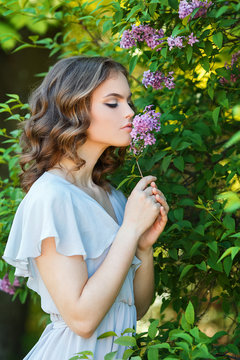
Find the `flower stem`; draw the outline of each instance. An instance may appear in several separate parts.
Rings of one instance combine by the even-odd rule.
[[[136,162],[141,176],[143,179],[143,175],[141,170],[137,159],[136,158]]]

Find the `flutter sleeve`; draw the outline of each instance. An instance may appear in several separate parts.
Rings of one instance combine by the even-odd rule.
[[[80,214],[75,207],[70,195],[68,192],[64,193],[59,191],[57,187],[54,189],[42,189],[38,192],[28,193],[22,201],[16,211],[3,257],[4,260],[16,268],[15,276],[27,276],[31,277],[31,268],[29,265],[29,259],[37,257],[41,255],[41,249],[42,241],[48,237],[54,237],[57,251],[62,254],[67,256],[76,255],[81,255],[86,259],[86,250],[83,241],[84,233],[88,227],[83,222],[79,221]]]

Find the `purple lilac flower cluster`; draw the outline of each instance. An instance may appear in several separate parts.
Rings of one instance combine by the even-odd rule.
[[[183,44],[183,40],[187,40],[187,44],[193,46],[194,43],[199,42],[199,41],[196,36],[192,35],[194,34],[192,32],[188,37],[182,36],[178,36],[174,37],[172,36],[168,37],[167,41],[168,43],[169,48],[170,52],[173,48],[174,47],[182,48],[186,45]]]
[[[153,145],[156,141],[153,131],[159,132],[161,127],[159,120],[160,120],[161,113],[157,112],[151,109],[154,105],[149,105],[144,108],[142,116],[139,114],[134,117],[133,122],[133,128],[130,134],[132,138],[132,141],[130,145],[130,149],[135,155],[139,155],[147,145]]]
[[[230,65],[226,63],[225,64],[225,68],[228,70],[234,71],[234,73],[232,72],[230,76],[230,82],[235,83],[236,83],[239,78],[240,80],[240,66],[239,61],[240,55],[240,51],[237,52],[232,55],[232,56]],[[219,82],[223,85],[228,84],[229,82],[229,80],[224,77],[223,77],[219,79]]]
[[[134,47],[132,46],[137,46],[137,41],[141,42],[145,41],[150,48],[153,49],[158,45],[162,43],[164,40],[162,39],[164,35],[164,31],[162,29],[158,30],[157,30],[153,28],[148,25],[141,25],[143,24],[137,25],[133,24],[131,30],[125,30],[122,35],[122,37],[120,41],[120,47],[126,49]],[[159,48],[155,51],[157,51],[161,50],[161,48]]]
[[[196,8],[200,8],[195,15],[194,18],[199,18],[197,17],[203,16],[207,13],[207,9],[213,4],[212,1],[204,0],[206,1],[193,0],[189,2],[186,0],[180,0],[179,7],[179,18],[182,19],[186,17],[192,13]]]
[[[167,76],[166,76],[161,72],[160,71],[152,72],[149,70],[148,70],[143,73],[143,78],[142,82],[145,87],[152,86],[155,90],[161,89],[163,88],[163,84],[169,89],[171,89],[175,87],[173,73],[173,71],[169,72]]]
[[[11,295],[13,295],[15,292],[15,287],[19,287],[20,285],[19,281],[16,277],[12,285],[9,280],[8,274],[6,274],[3,279],[0,279],[0,290],[5,292]]]

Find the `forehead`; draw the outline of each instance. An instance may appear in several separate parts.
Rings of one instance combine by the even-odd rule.
[[[123,73],[119,72],[113,72],[115,73],[111,73],[109,77],[104,81],[95,89],[93,93],[93,97],[99,96],[103,97],[109,94],[110,93],[120,93],[124,96],[128,96],[130,92],[130,88],[127,79]]]

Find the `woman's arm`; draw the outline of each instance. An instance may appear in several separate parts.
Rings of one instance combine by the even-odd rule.
[[[154,275],[153,256],[153,252],[152,247],[144,251],[137,250],[136,255],[142,262],[141,266],[137,270],[135,274],[134,283],[134,290],[135,304],[137,312],[137,320],[141,319],[147,311],[152,302],[154,293]]]
[[[136,256],[143,262],[139,268],[136,272],[134,280],[134,289],[135,303],[137,311],[137,315],[138,321],[146,313],[152,301],[154,293],[154,277],[153,254],[152,245],[155,243],[164,229],[167,222],[167,214],[169,210],[169,207],[166,201],[164,194],[157,188],[155,183],[151,183],[152,188],[152,192],[156,198],[156,201],[161,205],[159,215],[156,220],[149,229],[148,229],[140,236],[137,249]]]
[[[106,258],[96,272],[88,279],[88,275],[86,263],[81,255],[71,256],[66,256],[59,254],[56,250],[55,242],[53,236],[42,241],[42,254],[36,259],[36,263],[42,278],[48,290],[65,322],[74,332],[83,337],[87,338],[92,335],[114,302],[122,286],[136,251],[138,237],[137,233],[131,232],[130,229],[122,226],[119,230]]]

